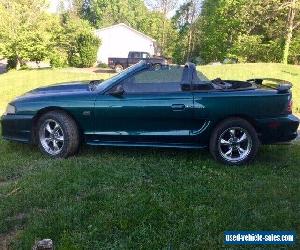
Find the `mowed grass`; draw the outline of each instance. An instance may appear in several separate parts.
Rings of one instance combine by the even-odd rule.
[[[0,234],[14,233],[13,245],[15,249],[29,249],[37,239],[52,238],[58,249],[223,249],[223,231],[228,230],[296,230],[298,237],[300,232],[299,218],[300,180],[300,145],[278,146],[266,146],[261,148],[255,162],[250,166],[240,168],[228,167],[215,163],[206,151],[162,150],[147,149],[83,148],[78,156],[65,160],[50,160],[42,156],[35,148],[1,141],[0,146],[0,174],[1,178],[0,191]],[[291,248],[297,249],[298,245]]]
[[[296,143],[287,145],[261,147],[257,157],[253,164],[241,168],[224,166],[212,160],[207,151],[163,149],[101,148],[82,147],[78,156],[63,160],[50,160],[42,155],[35,147],[0,140],[0,249],[4,244],[4,240],[11,239],[11,246],[15,249],[30,249],[36,240],[47,238],[52,239],[57,249],[216,249],[228,248],[223,244],[223,233],[227,230],[295,230],[298,237],[297,244],[291,247],[282,246],[281,249],[299,249],[300,217],[300,144]],[[34,71],[11,72],[0,76],[1,92],[2,97],[9,99],[41,84],[84,79],[101,79],[104,75],[79,73],[67,70],[44,70]],[[219,66],[206,66],[202,70],[209,76],[227,78],[228,71]],[[6,81],[17,89],[12,92],[5,92],[14,90],[1,85]],[[236,71],[236,77],[244,79],[249,76]],[[242,65],[229,65],[233,67],[242,67]],[[238,246],[230,249],[242,248]],[[274,67],[286,67],[280,65]]]

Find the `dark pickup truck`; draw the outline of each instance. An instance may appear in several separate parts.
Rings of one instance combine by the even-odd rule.
[[[151,57],[149,53],[147,52],[142,52],[130,51],[128,55],[128,58],[108,58],[108,66],[113,69],[118,73],[132,65],[136,64],[137,63],[142,60],[152,63],[154,65],[159,68],[163,65],[167,64],[167,60],[165,58],[161,57]]]

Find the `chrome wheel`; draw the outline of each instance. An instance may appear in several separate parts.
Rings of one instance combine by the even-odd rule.
[[[45,151],[51,155],[57,155],[62,151],[64,144],[64,134],[60,124],[54,120],[51,119],[47,119],[42,125],[39,132],[39,136],[40,142]]]
[[[229,162],[234,163],[235,163],[239,162],[243,160],[250,154],[252,146],[252,141],[251,137],[248,132],[244,129],[240,127],[233,127],[226,129],[220,136],[218,142],[218,149],[220,154],[222,158]]]

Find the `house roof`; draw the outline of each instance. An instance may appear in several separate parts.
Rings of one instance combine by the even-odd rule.
[[[156,40],[154,39],[149,36],[148,36],[141,32],[136,30],[129,26],[124,23],[121,23],[107,27],[99,29],[98,28],[95,32],[97,33],[102,31],[105,30],[111,29],[118,26],[122,26],[127,28],[136,33],[154,42],[156,42]]]

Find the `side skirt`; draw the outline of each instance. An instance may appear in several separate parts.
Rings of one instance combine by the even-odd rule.
[[[112,141],[97,141],[99,142],[92,141],[94,142],[89,142],[85,143],[88,145],[95,146],[107,146],[126,147],[143,147],[162,148],[173,148],[192,149],[198,149],[207,148],[207,146],[205,146],[198,144],[189,143],[185,144],[177,143],[146,143],[148,142],[142,143],[137,143],[127,142],[119,141],[121,142],[116,141],[110,142]]]
[[[6,136],[2,136],[2,140],[3,139],[7,141],[22,143],[26,144],[30,144],[30,141],[22,138],[12,137]]]

